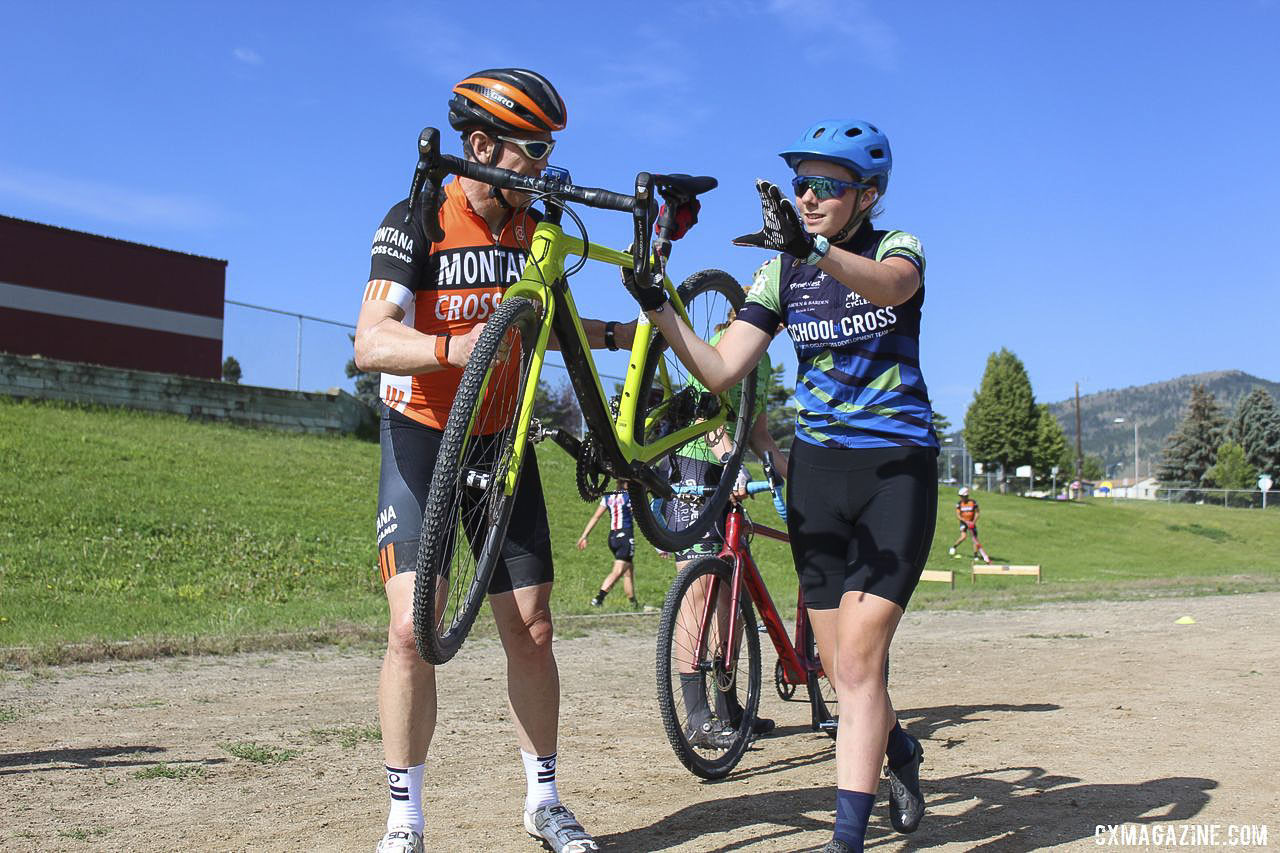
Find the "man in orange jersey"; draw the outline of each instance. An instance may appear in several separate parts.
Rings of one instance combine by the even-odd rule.
[[[437,243],[427,238],[420,214],[405,225],[408,198],[393,206],[374,236],[370,274],[357,324],[354,355],[361,370],[382,372],[381,467],[377,529],[379,560],[390,611],[388,645],[380,678],[379,705],[390,805],[386,831],[377,853],[422,853],[424,822],[421,795],[426,756],[437,720],[435,671],[416,652],[412,620],[414,577],[423,509],[442,434],[463,371],[482,328],[511,284],[520,279],[538,214],[528,208],[529,195],[460,177],[444,186],[438,216],[445,237]],[[487,592],[507,658],[507,690],[527,782],[523,822],[527,831],[559,853],[594,851],[598,846],[559,799],[556,784],[559,676],[552,650],[552,624],[549,603],[553,577],[549,525],[534,453],[526,457],[506,542]],[[525,69],[507,68],[479,71],[455,85],[448,119],[460,134],[467,159],[528,175],[537,175],[545,167],[555,143],[551,134],[566,127],[566,108],[559,94],[543,76]],[[635,325],[582,320],[592,347],[630,347]]]

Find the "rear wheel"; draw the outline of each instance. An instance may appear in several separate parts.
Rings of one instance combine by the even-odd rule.
[[[682,765],[706,780],[723,778],[736,766],[750,743],[761,694],[761,670],[759,638],[751,602],[743,595],[737,609],[737,626],[729,634],[732,571],[720,558],[708,557],[690,563],[676,576],[664,603],[658,632],[657,671],[659,708],[669,740]]]
[[[504,489],[517,436],[517,414],[539,328],[538,306],[529,299],[516,298],[502,302],[480,335],[465,370],[444,431],[426,503],[416,569],[413,615],[416,644],[421,657],[433,664],[443,664],[457,652],[475,621],[503,547],[516,492]],[[531,445],[525,445],[525,459],[533,452]]]
[[[664,482],[676,483],[682,480],[680,459],[704,459],[708,477],[698,484],[713,487],[716,491],[704,500],[656,493],[639,480],[631,480],[629,490],[636,523],[654,545],[669,552],[684,549],[698,541],[721,517],[742,460],[750,430],[757,388],[754,369],[727,395],[734,403],[724,424],[647,463]],[[703,388],[671,350],[665,338],[658,334],[649,345],[641,386],[634,440],[647,445],[670,433],[718,414],[723,404]],[[694,333],[709,341],[727,321],[729,310],[739,310],[745,302],[744,290],[731,275],[719,270],[704,270],[689,277],[678,290]],[[669,523],[667,500],[687,500],[688,505],[680,508],[678,523]],[[728,459],[718,462],[727,451]]]

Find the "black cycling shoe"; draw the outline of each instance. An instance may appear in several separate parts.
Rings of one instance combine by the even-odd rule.
[[[728,750],[733,746],[738,737],[736,729],[728,727],[718,719],[712,718],[697,726],[686,727],[685,736],[691,747],[716,750]]]
[[[851,849],[845,842],[834,839],[829,842],[821,849],[820,853],[850,853]]]
[[[886,767],[886,775],[889,781],[890,816],[892,825],[900,833],[910,833],[916,830],[924,814],[925,804],[919,784],[919,768],[922,762],[923,750],[918,740],[910,735],[906,735],[911,741],[913,749],[913,758],[896,768],[890,765]]]

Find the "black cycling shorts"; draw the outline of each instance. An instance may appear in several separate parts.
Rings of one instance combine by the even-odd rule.
[[[960,526],[961,533],[969,533],[976,541],[978,538],[978,532],[975,523],[972,527],[962,522]]]
[[[915,589],[932,544],[937,512],[936,449],[923,447],[847,449],[818,446],[797,438],[791,449],[787,498],[787,522],[793,556],[807,608],[836,609],[843,595],[851,591],[868,593],[894,602],[904,609]]]
[[[381,467],[378,504],[377,540],[381,570],[384,583],[396,574],[415,571],[425,503],[443,433],[418,423],[398,412],[384,407],[380,425]],[[524,455],[523,468],[501,557],[493,573],[488,590],[490,595],[550,582],[553,578],[551,543],[544,497],[535,455],[531,445]]]
[[[675,483],[686,485],[697,485],[713,487],[718,484],[724,466],[677,455],[673,458],[677,461]],[[719,521],[707,530],[700,539],[687,548],[676,553],[675,557],[678,562],[690,561],[701,556],[717,556],[723,548],[723,522]],[[676,499],[666,502],[663,508],[664,520],[667,528],[675,533],[690,526],[702,508],[702,502]]]
[[[634,557],[634,537],[632,527],[610,531],[608,539],[608,545],[616,560],[627,562],[632,562]]]

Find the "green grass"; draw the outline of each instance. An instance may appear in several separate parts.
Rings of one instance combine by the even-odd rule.
[[[262,764],[280,764],[288,761],[298,756],[301,752],[291,749],[270,747],[251,742],[221,743],[221,748],[233,756],[250,762]]]
[[[19,715],[16,709],[8,706],[0,706],[0,723],[5,723],[17,721]]]
[[[210,775],[208,769],[200,765],[186,765],[174,766],[163,762],[137,771],[131,774],[135,778],[147,780],[152,779],[173,779],[204,778]]]
[[[57,835],[62,838],[79,841],[86,841],[109,834],[110,830],[102,827],[97,827],[83,828],[76,827],[69,829],[61,829],[57,831]]]
[[[350,725],[341,727],[324,729],[313,729],[308,734],[316,743],[327,743],[335,741],[344,748],[350,749],[363,742],[381,742],[381,730],[378,724],[370,725]]]
[[[352,439],[312,437],[194,422],[176,416],[0,400],[0,641],[0,658],[50,660],[126,653],[105,644],[136,640],[142,654],[286,645],[348,637],[379,640],[386,615],[373,541],[378,469],[378,445]],[[980,531],[995,561],[1044,565],[1044,584],[1025,578],[984,578],[972,585],[964,572],[954,591],[940,584],[922,584],[913,607],[984,607],[1069,599],[1280,589],[1280,515],[1221,507],[1102,501],[1067,503],[983,494]],[[571,459],[549,443],[538,448],[556,555],[556,614],[620,613],[629,609],[618,586],[599,612],[587,604],[611,565],[606,532],[599,524],[585,553],[572,547],[594,507],[577,498]],[[760,538],[752,548],[782,612],[794,607],[795,581],[787,546]],[[638,537],[636,571],[640,602],[660,606],[675,566]],[[946,548],[955,539],[954,490],[943,489],[930,567],[964,570],[970,561],[948,558]],[[770,502],[761,495],[747,504],[759,523],[779,524]],[[587,624],[563,620],[561,635]]]

